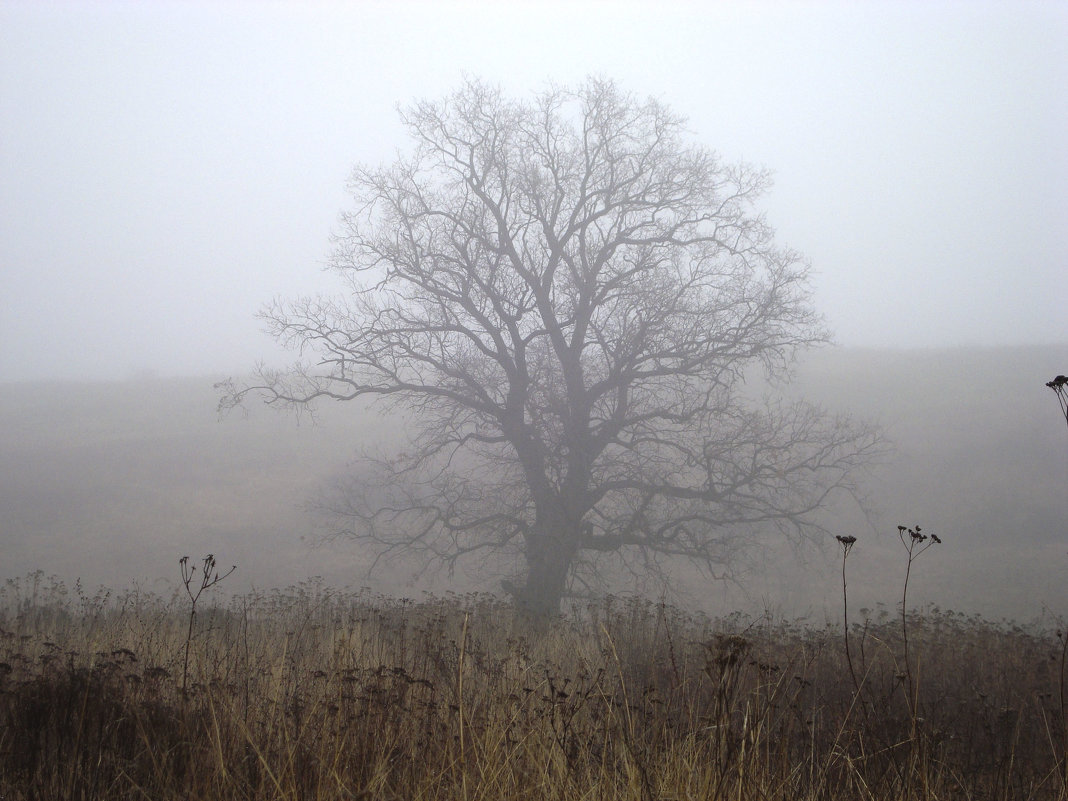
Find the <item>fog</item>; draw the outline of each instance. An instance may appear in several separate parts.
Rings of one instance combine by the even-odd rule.
[[[172,4],[7,2],[0,4],[0,190],[0,374],[5,380],[121,378],[147,370],[162,376],[241,371],[258,358],[281,359],[252,317],[265,300],[331,286],[321,270],[353,165],[389,161],[403,143],[395,105],[454,91],[465,74],[483,76],[518,94],[603,73],[637,94],[655,95],[689,118],[694,137],[731,160],[745,160],[774,169],[777,185],[763,205],[784,242],[806,254],[816,270],[816,297],[840,343],[855,346],[923,347],[1067,342],[1068,250],[1068,64],[1063,57],[1068,7],[1052,3],[720,4],[586,3]]]
[[[372,554],[347,541],[324,541],[321,536],[335,523],[307,508],[351,471],[360,449],[398,437],[397,425],[345,403],[322,405],[316,422],[252,406],[248,416],[217,417],[210,377],[104,383],[34,382],[5,386],[0,396],[0,581],[40,569],[69,583],[80,577],[84,586],[139,587],[167,594],[178,579],[178,557],[215,554],[223,566],[239,566],[221,591],[292,586],[318,576],[329,585],[418,597],[424,592],[500,591],[501,573],[473,569],[417,575],[418,564],[393,554],[369,574]],[[1052,392],[1039,380],[1068,362],[1068,345],[914,351],[843,349],[814,353],[800,369],[791,390],[836,410],[847,409],[883,425],[896,450],[864,475],[870,520],[852,502],[838,503],[826,516],[831,533],[800,549],[785,545],[756,553],[737,569],[738,584],[711,582],[676,563],[668,599],[718,614],[765,611],[821,622],[839,611],[841,550],[830,534],[857,536],[849,562],[851,607],[892,610],[899,598],[906,560],[895,526],[918,524],[944,541],[915,565],[909,594],[915,603],[1024,621],[1068,611],[1068,549],[1063,522],[1068,516],[1068,432]],[[618,580],[613,589],[632,593],[635,584]],[[659,598],[664,588],[649,582],[644,590]]]
[[[898,522],[944,532],[947,545],[919,567],[918,599],[1017,617],[1067,611],[1068,436],[1045,381],[1068,370],[1068,59],[1068,5],[1047,3],[720,4],[682,3],[0,3],[0,471],[0,580],[34,569],[111,585],[173,581],[179,555],[214,551],[249,587],[296,582],[317,574],[334,583],[363,582],[368,557],[343,542],[309,549],[318,529],[301,506],[346,469],[358,446],[382,431],[372,418],[333,408],[319,427],[256,409],[249,420],[215,417],[213,379],[294,360],[262,333],[254,314],[271,298],[338,290],[324,267],[353,165],[386,163],[406,146],[395,106],[447,94],[467,76],[480,76],[518,95],[603,74],[635,94],[656,96],[687,117],[694,141],[775,172],[775,187],[760,204],[782,241],[812,260],[814,301],[842,348],[808,362],[792,391],[885,424],[898,453],[872,474],[872,521],[842,510],[841,532],[857,534],[858,604],[895,601]],[[818,615],[834,603],[835,550],[767,554],[742,590],[682,581],[683,601],[705,606],[772,604]],[[481,576],[413,583],[407,565],[386,565],[381,588],[495,588]]]

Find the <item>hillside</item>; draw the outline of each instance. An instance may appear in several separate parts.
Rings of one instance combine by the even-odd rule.
[[[118,383],[42,383],[5,385],[0,401],[0,580],[35,571],[117,588],[138,582],[161,588],[177,578],[177,558],[215,552],[221,562],[239,565],[230,589],[290,585],[319,574],[326,582],[417,594],[420,588],[493,589],[496,581],[456,577],[452,583],[410,584],[414,565],[388,564],[372,578],[365,576],[369,557],[349,543],[317,544],[320,522],[305,508],[371,442],[390,438],[391,426],[344,403],[323,408],[317,422],[253,406],[248,417],[217,418],[211,377]],[[1046,610],[1068,613],[1068,432],[1045,381],[1068,368],[1068,346],[916,351],[827,350],[811,356],[785,391],[882,424],[896,448],[893,457],[872,469],[867,487],[874,528],[849,503],[833,510],[827,522],[835,533],[853,534],[860,540],[850,559],[850,590],[856,607],[896,603],[904,567],[895,525],[919,523],[946,541],[917,567],[910,599],[992,616],[1036,617]],[[834,615],[840,595],[838,548],[831,539],[824,549],[785,549],[764,554],[738,586],[709,586],[682,570],[677,585],[682,603],[709,608],[769,606],[796,614]]]

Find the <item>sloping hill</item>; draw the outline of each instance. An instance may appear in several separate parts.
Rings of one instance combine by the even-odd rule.
[[[1023,617],[1039,615],[1044,605],[1068,613],[1068,429],[1045,382],[1068,367],[1068,346],[911,351],[831,350],[811,356],[789,391],[881,423],[895,448],[892,457],[873,471],[868,491],[876,531],[854,518],[855,529],[838,531],[861,538],[850,559],[850,592],[857,604],[899,602],[904,560],[895,525],[918,523],[941,536],[946,545],[927,554],[919,565],[909,597],[952,608]],[[820,587],[825,604],[836,610],[840,592],[836,570],[815,563],[808,601]]]
[[[318,574],[334,584],[366,584],[392,592],[404,591],[412,566],[391,564],[372,580],[364,575],[369,556],[342,542],[313,549],[318,523],[303,507],[344,470],[362,445],[391,438],[391,425],[346,403],[323,408],[319,424],[253,406],[248,417],[217,418],[211,378],[88,384],[41,383],[5,385],[0,398],[0,579],[36,570],[114,587],[176,579],[178,557],[214,552],[221,562],[239,564],[231,589],[288,585]],[[1035,616],[1046,606],[1068,612],[1068,432],[1045,381],[1068,368],[1068,346],[917,351],[827,350],[810,356],[785,391],[884,424],[896,454],[871,472],[869,492],[874,530],[856,509],[842,504],[827,519],[834,531],[861,539],[850,558],[851,594],[856,608],[897,601],[903,564],[894,526],[917,523],[943,537],[945,545],[927,555],[916,571],[913,599],[992,615]],[[837,545],[831,539],[823,550],[768,552],[745,581],[745,589],[714,587],[680,572],[683,602],[715,608],[766,604],[793,613],[834,613],[840,598]],[[492,590],[494,580],[472,585]]]
[[[177,577],[177,558],[215,552],[221,561],[238,563],[240,580],[262,587],[296,582],[310,575],[330,573],[331,580],[352,579],[352,556],[346,556],[344,569],[330,571],[338,555],[311,551],[301,537],[312,532],[303,507],[327,475],[340,469],[363,437],[360,421],[342,416],[321,427],[264,409],[252,409],[248,419],[235,415],[220,420],[215,411],[216,395],[210,377],[131,383],[7,385],[0,401],[0,547],[5,577],[38,568],[65,577],[81,576],[85,582],[121,586],[130,581]]]

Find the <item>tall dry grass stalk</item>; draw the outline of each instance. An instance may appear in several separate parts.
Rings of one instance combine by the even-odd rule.
[[[180,601],[135,591],[119,595],[72,593],[37,576],[7,585],[0,595],[0,794],[4,801],[39,799],[529,799],[776,799],[798,801],[821,799],[1064,799],[1064,757],[1060,745],[1060,645],[1054,634],[931,609],[909,625],[910,648],[922,663],[911,702],[901,693],[902,632],[889,614],[852,632],[863,652],[863,694],[855,691],[836,626],[813,627],[782,620],[712,620],[662,605],[607,599],[536,630],[492,597],[470,596],[397,601],[362,593],[338,593],[313,583],[197,610],[195,637],[187,638],[188,611]],[[191,642],[186,695],[181,692],[185,643]]]

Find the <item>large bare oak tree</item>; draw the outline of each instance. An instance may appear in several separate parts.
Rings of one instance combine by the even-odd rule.
[[[358,168],[350,181],[355,207],[343,216],[332,267],[352,280],[345,299],[308,298],[271,305],[263,314],[277,338],[318,358],[287,372],[261,369],[250,384],[226,386],[224,409],[254,392],[273,404],[304,406],[322,399],[374,398],[406,414],[410,438],[345,500],[346,531],[385,552],[404,548],[449,565],[468,555],[513,553],[520,568],[501,585],[532,613],[549,613],[609,555],[636,571],[655,569],[666,556],[696,560],[713,571],[730,561],[736,542],[773,532],[812,533],[816,512],[834,489],[852,489],[855,470],[879,445],[875,433],[802,404],[747,402],[739,393],[746,372],[759,365],[772,376],[783,376],[797,351],[827,339],[811,303],[805,261],[779,245],[754,204],[769,183],[767,173],[749,166],[725,164],[712,151],[688,142],[683,122],[661,103],[629,96],[610,81],[593,79],[575,90],[553,88],[527,102],[474,80],[440,103],[420,102],[401,114],[415,145],[410,156],[382,169]]]

